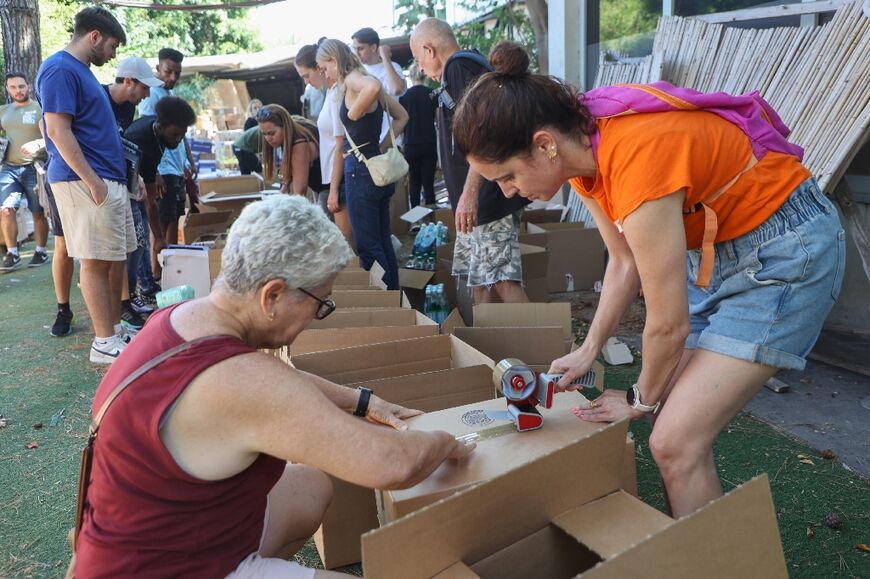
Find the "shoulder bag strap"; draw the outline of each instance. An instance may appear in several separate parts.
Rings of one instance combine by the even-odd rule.
[[[180,344],[166,351],[151,359],[129,375],[116,387],[102,405],[90,424],[89,435],[86,446],[82,451],[80,465],[75,516],[75,526],[72,541],[73,550],[83,523],[84,506],[88,489],[93,457],[93,445],[97,435],[100,423],[107,410],[122,391],[133,382],[147,372],[173,356],[201,343],[227,337],[222,335],[214,335],[199,338]]]
[[[346,136],[351,146],[342,156],[346,157],[351,154],[352,154],[356,157],[358,161],[365,164],[367,160],[365,156],[361,153],[360,148],[368,144],[367,143],[357,146],[350,135],[346,127],[342,121],[342,126],[344,130]]]
[[[388,117],[388,125],[389,133],[391,137],[391,148],[397,146],[396,138],[392,126],[392,117],[389,112],[386,102],[386,92],[382,86],[379,96],[379,101],[381,105],[384,110],[383,111]]]

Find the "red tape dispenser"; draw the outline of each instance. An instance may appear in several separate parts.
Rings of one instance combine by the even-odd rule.
[[[492,419],[511,420],[520,432],[538,429],[543,426],[543,417],[537,407],[551,408],[556,385],[563,375],[536,372],[519,359],[508,358],[500,361],[494,369],[493,378],[495,387],[501,390],[507,401],[507,412],[487,412]],[[596,375],[593,369],[574,383],[587,388],[595,388]]]

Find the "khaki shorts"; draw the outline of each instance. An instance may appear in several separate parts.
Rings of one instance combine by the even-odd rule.
[[[522,282],[522,273],[521,256],[518,238],[522,213],[522,209],[497,220],[474,228],[471,234],[457,234],[455,243],[452,275],[458,277],[467,276],[468,287],[490,286],[503,281],[511,281]]]
[[[126,185],[112,181],[104,180],[108,189],[108,195],[101,205],[96,205],[87,186],[81,181],[56,182],[51,185],[52,190],[64,231],[68,254],[73,257],[106,261],[125,261],[128,254],[136,249],[135,228]]]

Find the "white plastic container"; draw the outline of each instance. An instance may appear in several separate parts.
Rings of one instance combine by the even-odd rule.
[[[170,245],[159,254],[158,258],[162,268],[161,287],[166,288],[188,285],[194,289],[196,298],[205,297],[210,293],[211,284],[209,270],[208,248],[203,246],[185,245]]]

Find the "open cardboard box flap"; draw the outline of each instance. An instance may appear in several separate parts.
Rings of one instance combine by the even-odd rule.
[[[398,307],[411,308],[407,298],[401,291],[374,289],[367,290],[336,290],[332,292],[332,298],[338,308],[393,308]]]
[[[480,365],[492,368],[496,362],[455,337],[441,335],[347,348],[338,351],[307,354],[292,357],[295,367],[341,384],[350,384],[367,381]],[[491,397],[491,388],[487,397]]]
[[[225,177],[201,178],[198,181],[199,188],[203,196],[219,197],[230,196],[242,193],[251,193],[263,190],[264,186],[263,179],[258,175],[239,175],[235,176]]]
[[[382,289],[386,291],[387,287],[383,279],[385,272],[382,266],[375,261],[369,271],[361,268],[356,265],[348,265],[337,274],[333,284],[333,289]]]
[[[414,310],[407,310],[415,313],[415,323],[391,326],[337,328],[325,329],[307,329],[300,333],[288,349],[291,356],[295,356],[307,353],[336,350],[355,346],[439,335],[439,327],[434,321]]]
[[[473,307],[473,328],[549,328],[556,327],[560,328],[562,344],[562,355],[570,352],[573,342],[571,311],[571,305],[565,301],[554,303],[490,304],[478,304]],[[458,310],[453,310],[442,324],[442,333],[456,333],[458,329],[467,327]],[[475,332],[467,332],[465,336],[473,336]],[[510,336],[506,332],[505,339],[510,340]]]
[[[619,472],[628,421],[611,424],[485,482],[478,484],[362,536],[363,564],[365,576],[381,578],[434,577],[473,578],[579,577],[601,579],[663,577],[680,579],[749,577],[762,579],[788,577],[766,475],[762,475],[676,522],[619,489]]]
[[[181,230],[181,243],[190,244],[200,240],[204,236],[214,236],[226,234],[233,214],[231,211],[212,211],[192,213],[188,209],[182,219]]]

